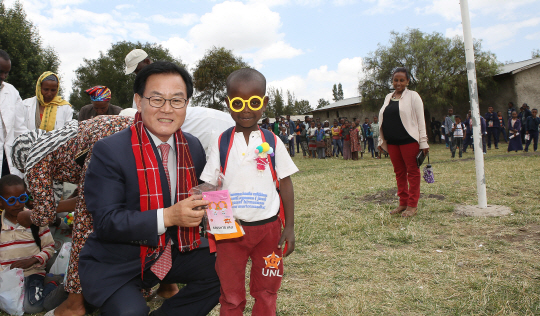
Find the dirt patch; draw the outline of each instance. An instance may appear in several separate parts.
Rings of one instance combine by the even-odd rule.
[[[397,195],[397,188],[392,188],[386,190],[380,191],[373,194],[366,195],[360,198],[360,201],[371,202],[377,204],[389,204],[394,203],[400,199]],[[421,193],[420,196],[421,199],[430,198],[436,199],[441,201],[446,199],[444,195],[432,194],[427,194]],[[344,199],[348,199],[349,197],[345,195]]]
[[[515,230],[514,234],[497,235],[493,235],[492,238],[498,240],[504,240],[512,243],[519,242],[523,242],[524,240],[535,241],[540,241],[540,225],[528,225],[530,226],[525,226]]]

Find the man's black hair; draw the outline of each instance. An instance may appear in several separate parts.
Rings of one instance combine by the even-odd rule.
[[[264,94],[266,94],[266,79],[263,74],[256,70],[251,68],[242,68],[231,73],[227,78],[226,82],[227,94],[230,90],[232,82],[238,80],[242,82],[246,82],[259,81]]]
[[[0,50],[0,58],[1,58],[7,61],[10,61],[10,57],[8,53],[5,51],[1,49]]]
[[[21,185],[26,188],[25,181],[18,176],[16,175],[6,175],[1,178],[0,179],[0,195],[4,196],[4,191],[5,187],[20,185]]]
[[[537,112],[539,111],[535,108],[534,107],[531,111],[531,112],[536,110]]]
[[[151,75],[160,74],[177,74],[181,76],[186,85],[187,99],[190,99],[193,93],[193,81],[191,75],[183,68],[171,62],[165,61],[157,61],[153,63],[144,67],[136,76],[133,89],[134,93],[138,94],[142,97],[144,94],[147,80]]]
[[[392,74],[392,79],[396,73],[400,72],[405,73],[407,80],[410,80],[410,76],[408,70],[404,67],[398,67],[395,69],[394,70]]]

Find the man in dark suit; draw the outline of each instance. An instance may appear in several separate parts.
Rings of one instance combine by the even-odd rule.
[[[215,256],[209,252],[207,240],[199,236],[199,225],[205,211],[196,209],[209,203],[199,200],[200,196],[187,197],[187,191],[196,184],[206,162],[204,150],[197,138],[180,130],[186,116],[186,108],[193,91],[192,77],[183,69],[170,62],[156,62],[142,69],[135,79],[134,90],[138,111],[134,126],[100,141],[95,144],[85,180],[85,194],[87,206],[94,219],[94,231],[89,237],[80,255],[79,272],[83,291],[86,301],[100,308],[102,315],[148,315],[149,310],[140,290],[162,283],[180,283],[187,284],[177,294],[166,300],[160,308],[150,315],[206,315],[217,305],[220,294],[220,285],[215,269]]]

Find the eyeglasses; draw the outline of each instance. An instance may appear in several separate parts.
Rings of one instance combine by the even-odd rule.
[[[147,97],[143,96],[142,97],[149,100],[150,107],[151,106],[156,108],[160,108],[163,107],[166,101],[169,101],[171,106],[172,107],[176,109],[181,109],[185,107],[188,101],[187,99],[182,98],[178,98],[166,99],[162,97],[158,96]]]
[[[253,96],[248,99],[249,100],[244,100],[244,99],[240,97],[236,97],[231,100],[229,97],[229,105],[231,110],[235,112],[240,112],[244,110],[246,103],[250,109],[254,111],[260,110],[264,104],[264,100],[265,96],[261,97],[257,96]]]
[[[25,193],[18,197],[12,196],[7,199],[3,198],[5,197],[0,196],[9,206],[11,206],[15,205],[17,201],[24,204],[25,203],[29,200],[29,196]]]

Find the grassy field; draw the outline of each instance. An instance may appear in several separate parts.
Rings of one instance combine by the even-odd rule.
[[[513,212],[510,216],[498,218],[476,218],[455,216],[453,212],[456,204],[477,204],[474,159],[472,152],[465,154],[463,159],[450,159],[450,152],[441,145],[434,145],[431,150],[431,160],[435,173],[435,184],[422,183],[418,216],[410,219],[392,217],[387,213],[396,206],[394,173],[389,158],[378,160],[367,158],[357,161],[346,161],[335,158],[324,160],[293,158],[301,171],[293,176],[296,204],[296,251],[285,260],[285,273],[278,301],[278,315],[540,315],[540,263],[538,254],[540,235],[539,171],[540,155],[533,153],[506,153],[504,149],[490,149],[485,157],[488,203],[509,206]],[[248,299],[248,312],[253,302]],[[211,315],[219,315],[216,308]]]

